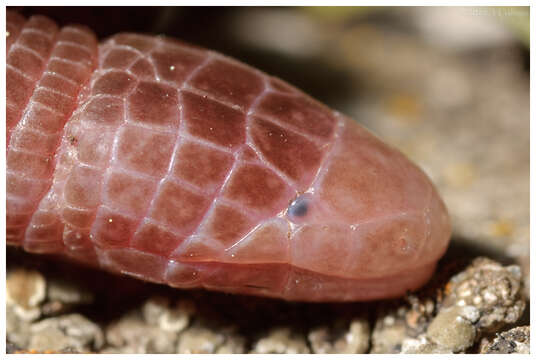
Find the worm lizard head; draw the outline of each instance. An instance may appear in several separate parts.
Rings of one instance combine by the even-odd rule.
[[[412,271],[426,271],[433,272],[436,262],[445,251],[451,232],[448,214],[445,206],[428,177],[399,152],[381,142],[374,136],[351,121],[347,121],[345,129],[337,139],[330,154],[311,188],[291,201],[285,215],[292,228],[290,243],[291,258],[294,265],[319,273],[354,279],[378,279],[399,274],[408,274]]]

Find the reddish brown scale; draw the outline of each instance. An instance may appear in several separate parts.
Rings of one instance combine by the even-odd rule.
[[[241,111],[231,108],[217,101],[210,100],[203,96],[198,95],[185,91],[182,98],[183,102],[183,111],[182,115],[185,123],[185,129],[189,134],[220,146],[232,149],[242,145],[245,141],[246,133],[245,129],[246,121],[246,115]]]
[[[74,25],[60,29],[49,19],[37,16],[27,20],[8,10],[7,25],[7,242],[31,252],[60,254],[94,266],[181,288],[201,287],[223,291],[309,301],[355,301],[398,296],[427,282],[448,243],[450,227],[446,209],[429,179],[399,152],[386,146],[355,122],[333,111],[284,82],[224,56],[171,39],[133,34],[118,34],[98,45],[91,30]]]
[[[234,161],[234,157],[231,153],[209,147],[209,146],[192,141],[185,141],[178,145],[176,159],[172,171],[173,176],[188,183],[195,184],[198,188],[203,189],[208,193],[212,194],[218,190],[232,167]]]
[[[310,184],[319,166],[322,159],[322,148],[317,144],[292,131],[283,128],[261,118],[252,118],[250,130],[253,143],[266,159],[303,188]]]

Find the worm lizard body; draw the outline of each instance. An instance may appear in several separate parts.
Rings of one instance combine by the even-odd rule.
[[[7,244],[23,247],[27,252],[59,254],[97,267],[180,288],[202,287],[222,291],[307,301],[349,301],[396,297],[428,281],[450,238],[450,224],[445,206],[427,176],[398,151],[389,147],[351,119],[324,106],[288,84],[228,57],[168,38],[126,33],[115,35],[99,44],[91,30],[81,26],[59,27],[49,19],[38,15],[26,20],[17,13],[7,11]]]

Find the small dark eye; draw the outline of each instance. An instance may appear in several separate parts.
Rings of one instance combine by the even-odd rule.
[[[295,199],[288,207],[288,215],[291,221],[298,220],[296,219],[302,218],[307,215],[310,205],[310,198],[309,194],[302,194]]]

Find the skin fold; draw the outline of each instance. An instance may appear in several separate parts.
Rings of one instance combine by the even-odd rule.
[[[353,301],[396,297],[421,286],[429,279],[448,244],[451,231],[446,207],[428,177],[402,154],[387,145],[351,119],[324,106],[292,86],[233,59],[169,38],[126,33],[116,34],[99,44],[91,29],[76,25],[59,28],[52,20],[38,15],[28,19],[7,11],[7,178],[7,243],[30,252],[58,254],[100,268],[182,288],[203,287],[209,289],[303,301]]]

